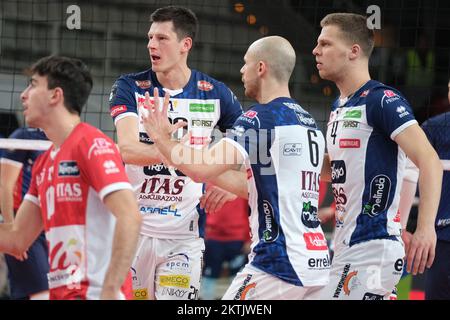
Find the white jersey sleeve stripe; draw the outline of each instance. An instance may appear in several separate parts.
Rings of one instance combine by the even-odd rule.
[[[130,183],[124,182],[117,182],[119,183],[114,183],[107,186],[100,190],[99,195],[101,200],[103,201],[104,197],[109,194],[115,191],[126,189],[133,191],[133,189]]]
[[[116,125],[118,121],[124,118],[131,116],[138,118],[138,115],[136,113],[132,112],[127,112],[122,114],[121,114],[117,116],[114,120],[114,124]]]
[[[27,200],[35,204],[40,207],[40,202],[38,198],[32,195],[28,194],[26,194],[24,198],[24,200]]]
[[[399,134],[404,130],[410,126],[414,124],[417,124],[417,122],[416,120],[412,120],[405,123],[399,127],[394,131],[392,133],[390,137],[393,141],[395,139],[398,134]]]

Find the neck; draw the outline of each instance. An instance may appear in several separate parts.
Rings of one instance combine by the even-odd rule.
[[[262,83],[261,88],[259,95],[256,100],[261,104],[265,104],[277,98],[284,97],[291,97],[288,85],[289,84],[285,83],[281,84],[275,81],[267,81],[269,82]]]
[[[80,116],[76,114],[72,114],[68,113],[64,116],[60,117],[56,117],[42,128],[49,140],[52,141],[56,148],[59,148],[71,133],[76,126],[81,122]]]
[[[346,98],[354,93],[366,83],[371,79],[367,65],[364,69],[364,66],[359,66],[350,70],[339,79],[335,81],[336,85],[340,91],[340,98]]]
[[[156,76],[160,84],[165,88],[173,90],[180,89],[184,88],[188,82],[191,75],[191,71],[186,64],[183,66],[179,66],[168,71],[164,72],[156,72]]]

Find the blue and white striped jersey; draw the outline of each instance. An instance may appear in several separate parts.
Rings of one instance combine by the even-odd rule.
[[[319,193],[319,182],[325,146],[325,140],[314,119],[292,98],[278,98],[268,103],[255,105],[238,119],[226,141],[236,146],[244,158],[248,176],[250,216],[250,224],[252,236],[251,252],[249,258],[252,265],[289,283],[300,286],[318,286],[327,284],[330,264],[328,248],[317,214]]]
[[[401,226],[398,211],[400,192],[407,157],[394,140],[396,136],[408,127],[416,123],[411,109],[405,98],[396,90],[376,81],[370,80],[346,101],[338,99],[333,105],[327,129],[327,146],[331,161],[332,177],[332,186],[336,204],[336,220],[335,243],[337,253],[343,247],[375,239],[395,238],[400,235]]]

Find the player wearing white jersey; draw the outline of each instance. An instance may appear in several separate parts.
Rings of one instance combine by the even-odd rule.
[[[146,133],[142,124],[142,115],[146,113],[145,92],[153,93],[154,88],[167,92],[171,97],[167,116],[178,130],[177,135],[180,139],[188,130],[193,132],[188,142],[193,147],[200,147],[205,144],[216,126],[223,130],[231,127],[234,122],[242,113],[242,109],[234,94],[222,83],[198,71],[190,69],[187,65],[187,57],[194,40],[198,22],[195,16],[190,10],[180,7],[163,7],[154,12],[151,17],[152,22],[148,35],[149,39],[148,48],[153,68],[143,72],[121,76],[113,86],[110,98],[110,111],[117,129],[119,147],[126,166],[127,173],[135,191],[143,221],[137,255],[132,268],[135,299],[197,299],[200,285],[202,260],[204,247],[202,224],[204,221],[199,204],[199,200],[203,192],[203,185],[195,182],[175,168],[165,166],[161,157]],[[178,128],[180,124],[185,128]]]
[[[441,186],[442,170],[438,157],[415,120],[409,104],[399,92],[376,81],[370,80],[368,61],[373,48],[373,30],[368,29],[365,16],[337,13],[326,16],[321,22],[322,30],[313,53],[316,57],[318,71],[321,77],[335,82],[340,92],[340,97],[333,105],[328,124],[327,141],[329,156],[325,160],[322,178],[331,180],[336,203],[335,254],[332,263],[329,285],[323,289],[319,297],[327,299],[387,299],[402,275],[404,251],[400,235],[400,217],[398,210],[400,191],[407,156],[418,166],[423,168],[420,185],[424,198],[420,205],[417,231],[407,253],[408,271],[422,272],[433,263],[436,237],[433,225],[437,210]]]
[[[181,170],[196,181],[210,181],[249,200],[251,210],[250,221],[252,240],[249,262],[233,281],[223,298],[241,300],[264,299],[303,299],[320,288],[328,282],[330,259],[326,241],[317,216],[320,173],[324,151],[324,137],[317,127],[315,121],[290,95],[288,83],[295,64],[295,51],[286,39],[274,36],[258,40],[250,46],[244,58],[245,64],[241,70],[246,95],[257,100],[256,104],[236,121],[228,137],[222,140],[209,150],[193,150],[170,139],[171,126],[165,117],[169,97],[166,93],[162,113],[159,109],[159,100],[155,100],[155,107],[148,117],[144,117],[145,128],[161,153]]]

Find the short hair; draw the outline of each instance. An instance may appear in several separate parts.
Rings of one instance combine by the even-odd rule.
[[[70,113],[76,113],[80,115],[91,91],[93,84],[92,77],[86,65],[81,60],[60,56],[48,56],[43,58],[42,58],[32,65],[26,72],[29,76],[36,74],[47,77],[48,85],[48,89],[52,89],[59,87],[62,89],[64,98],[64,104]]]
[[[151,14],[150,19],[150,23],[157,22],[164,22],[171,21],[173,22],[174,30],[177,35],[178,39],[180,40],[186,37],[190,37],[194,43],[194,41],[198,30],[198,20],[194,12],[184,7],[178,6],[167,6],[158,9]]]
[[[342,33],[345,39],[354,44],[355,43],[359,45],[362,49],[363,53],[369,58],[371,56],[374,46],[374,31],[367,27],[367,18],[362,15],[350,13],[333,13],[329,14],[322,19],[320,24],[322,28],[329,25],[334,25],[338,26]]]

